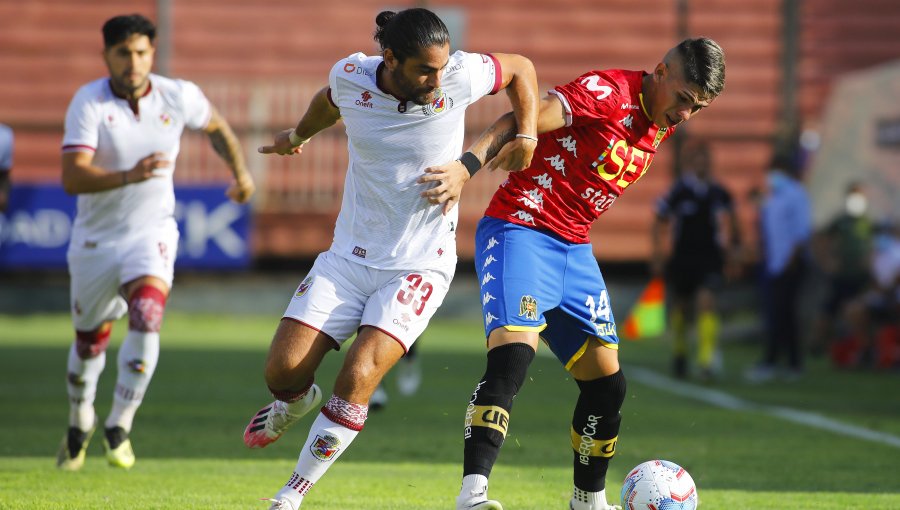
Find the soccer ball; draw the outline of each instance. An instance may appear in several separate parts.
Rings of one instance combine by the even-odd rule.
[[[652,460],[640,464],[630,471],[626,477],[621,490],[621,499],[623,507],[627,510],[695,510],[698,505],[698,497],[695,484],[689,473],[683,468],[675,463],[663,460]]]

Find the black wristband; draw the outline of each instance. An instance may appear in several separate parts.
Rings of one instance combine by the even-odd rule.
[[[460,156],[459,160],[466,168],[471,178],[482,166],[481,161],[471,152],[465,152]]]

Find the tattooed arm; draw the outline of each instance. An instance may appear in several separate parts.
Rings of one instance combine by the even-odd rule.
[[[486,168],[493,170],[498,168],[510,171],[516,171],[526,168],[531,162],[525,162],[517,157],[518,152],[513,144],[528,141],[514,136],[518,133],[516,122],[512,111],[502,116],[479,137],[470,147],[469,151],[476,155],[480,161],[487,163]],[[566,113],[562,103],[556,95],[547,95],[540,101],[537,125],[537,133],[541,134],[558,129],[566,125]]]
[[[226,163],[231,168],[234,180],[226,192],[227,196],[237,203],[244,203],[248,201],[255,190],[255,186],[246,166],[240,143],[228,123],[215,108],[212,109],[210,121],[204,130],[209,137],[214,150]]]

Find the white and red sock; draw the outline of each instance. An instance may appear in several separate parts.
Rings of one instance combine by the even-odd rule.
[[[349,446],[362,429],[367,416],[368,406],[349,402],[336,396],[332,396],[322,409],[311,427],[307,440],[304,445],[293,473],[287,484],[276,494],[275,499],[285,499],[291,502],[295,509],[299,507],[304,496]]]

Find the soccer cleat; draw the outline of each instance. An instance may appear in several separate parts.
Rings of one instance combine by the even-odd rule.
[[[411,359],[401,359],[397,364],[395,368],[397,372],[396,383],[400,394],[404,396],[410,396],[416,393],[421,383],[422,377],[421,366],[417,356]]]
[[[457,510],[503,510],[502,505],[498,501],[492,500],[484,500],[461,506],[459,506]]]
[[[119,426],[105,429],[103,443],[107,460],[110,466],[126,469],[130,469],[134,465],[136,460],[128,434],[123,428]]]
[[[289,500],[285,499],[265,499],[263,500],[271,503],[268,510],[297,510],[294,506]]]
[[[388,395],[382,384],[378,386],[370,397],[368,405],[370,411],[378,411],[382,409],[387,405],[388,399]]]
[[[306,405],[298,412],[289,412],[287,403],[277,400],[258,411],[245,429],[243,437],[245,444],[250,448],[263,448],[276,441],[288,428],[320,403],[322,398],[322,393],[319,387],[313,384],[307,394],[301,399]]]
[[[85,459],[88,445],[96,427],[93,427],[87,432],[81,430],[76,427],[69,427],[66,435],[63,439],[57,455],[57,468],[67,471],[76,471],[82,469]]]

